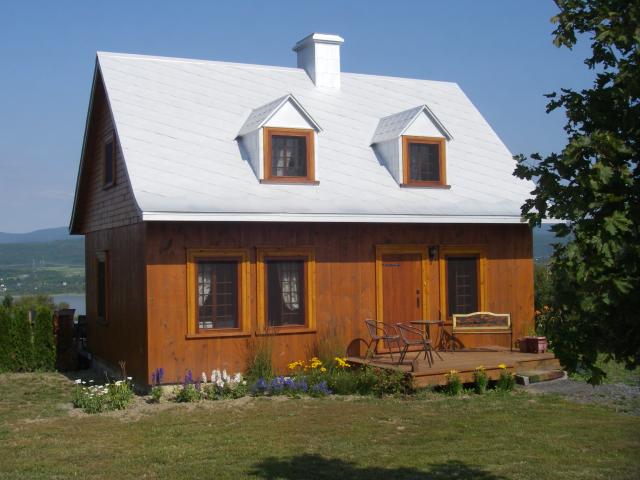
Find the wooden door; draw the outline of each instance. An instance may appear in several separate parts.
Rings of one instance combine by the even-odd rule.
[[[382,321],[389,324],[402,323],[423,319],[423,312],[422,257],[420,253],[388,253],[381,256],[382,278]],[[383,350],[383,344],[379,348]]]

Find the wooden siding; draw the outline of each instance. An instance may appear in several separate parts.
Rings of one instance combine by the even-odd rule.
[[[141,221],[141,216],[133,195],[120,146],[114,130],[113,118],[107,101],[101,77],[98,73],[93,100],[93,104],[83,162],[83,169],[79,178],[80,186],[78,193],[77,204],[73,226],[73,233],[85,233],[137,223]],[[104,189],[103,164],[104,146],[110,139],[114,139],[115,155],[115,184],[108,188]]]
[[[117,368],[120,360],[125,360],[128,374],[133,375],[137,381],[144,383],[148,380],[145,298],[144,223],[116,228],[89,233],[85,236],[86,302],[88,325],[88,346],[91,352],[100,359]],[[98,320],[97,303],[97,252],[107,252],[107,318],[105,322]]]
[[[434,225],[222,223],[146,223],[146,268],[149,371],[161,366],[166,370],[165,382],[176,382],[189,368],[196,374],[216,368],[225,368],[231,372],[245,370],[248,347],[257,341],[271,342],[276,366],[282,371],[288,361],[310,357],[315,341],[336,331],[344,346],[356,338],[368,338],[363,323],[364,318],[376,318],[376,245],[390,244],[438,246],[483,245],[486,249],[486,310],[498,313],[510,313],[514,326],[513,339],[526,334],[533,325],[533,272],[531,231],[527,225]],[[251,336],[227,338],[187,338],[187,250],[194,248],[248,248],[250,253],[249,290]],[[316,332],[256,337],[256,249],[266,247],[314,247],[316,267]],[[428,318],[440,318],[440,288],[438,260],[427,260],[426,296]],[[460,336],[466,346],[483,345],[508,345],[509,337],[501,334],[468,335]]]

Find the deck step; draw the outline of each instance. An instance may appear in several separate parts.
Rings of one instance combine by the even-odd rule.
[[[516,383],[527,386],[526,385],[560,379],[566,379],[568,374],[564,371],[559,369],[551,369],[547,370],[537,370],[518,372],[516,375]]]

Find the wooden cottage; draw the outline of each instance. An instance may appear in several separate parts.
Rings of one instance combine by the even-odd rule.
[[[244,370],[250,344],[263,335],[271,339],[275,365],[282,369],[289,361],[305,358],[323,336],[335,334],[346,347],[355,339],[368,337],[363,320],[371,318],[393,323],[418,319],[449,319],[453,313],[488,311],[510,314],[514,340],[533,327],[532,232],[520,217],[520,206],[534,186],[513,177],[514,162],[509,151],[457,84],[340,72],[341,38],[334,35],[312,34],[294,45],[298,68],[291,68],[98,52],[70,228],[71,233],[85,235],[89,349],[96,359],[115,366],[121,359],[138,382],[147,383],[154,368],[164,367],[166,382],[175,382],[187,371]],[[470,331],[458,336],[463,346],[510,345],[510,334]]]

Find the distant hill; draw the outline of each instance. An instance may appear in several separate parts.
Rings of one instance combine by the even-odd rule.
[[[84,254],[84,238],[80,236],[70,236],[66,227],[58,227],[21,234],[0,233],[0,297],[5,294],[24,295],[37,293],[46,294],[75,293],[83,292],[85,287]]]
[[[545,224],[540,227],[533,230],[533,252],[534,260],[539,263],[543,263],[547,262],[553,253],[553,243],[566,243],[566,240],[561,240],[557,239],[554,233],[550,229],[552,225]]]
[[[59,240],[65,240],[73,237],[69,236],[68,227],[56,227],[54,228],[50,228],[37,230],[25,233],[10,233],[0,232],[0,244],[15,243],[32,243],[49,242]]]

